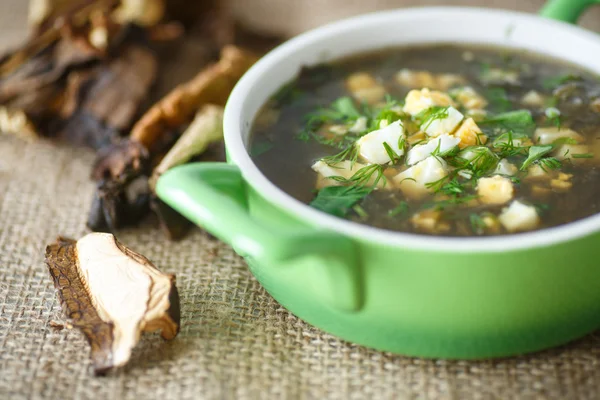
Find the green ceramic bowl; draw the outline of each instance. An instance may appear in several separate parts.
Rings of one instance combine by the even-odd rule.
[[[346,340],[374,348],[414,356],[453,358],[487,358],[530,352],[567,342],[600,327],[600,215],[552,229],[500,237],[478,238],[439,238],[392,232],[369,227],[326,215],[292,198],[268,181],[251,161],[247,149],[250,126],[261,105],[286,82],[293,78],[301,67],[372,49],[432,42],[479,43],[526,49],[564,59],[600,73],[600,37],[572,25],[537,16],[504,11],[467,8],[418,8],[370,14],[335,23],[301,35],[270,52],[243,77],[232,94],[226,108],[224,129],[229,163],[194,163],[170,170],[158,181],[157,194],[176,210],[232,246],[246,260],[257,279],[276,300],[303,320]],[[572,21],[593,1],[555,0],[544,9],[545,16]]]

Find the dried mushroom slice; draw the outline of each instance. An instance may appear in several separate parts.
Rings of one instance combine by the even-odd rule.
[[[134,126],[130,135],[131,139],[140,142],[152,152],[153,144],[167,131],[189,122],[200,107],[206,104],[224,105],[232,89],[239,79],[250,67],[256,61],[256,57],[234,46],[227,46],[222,51],[220,61],[204,69],[190,81],[178,86],[165,97],[144,114]]]
[[[166,171],[178,165],[184,164],[194,157],[203,153],[210,144],[223,140],[223,107],[212,105],[206,105],[197,113],[193,121],[161,161],[154,169],[148,184],[153,192],[157,179]]]
[[[123,366],[129,359],[133,348],[139,340],[141,333],[161,330],[161,336],[165,339],[172,339],[178,334],[180,318],[179,301],[174,276],[160,272],[147,258],[121,245],[112,234],[92,233],[77,241],[61,238],[46,248],[46,262],[58,293],[63,308],[73,326],[81,330],[90,344],[92,364],[96,374],[102,374],[115,367]]]

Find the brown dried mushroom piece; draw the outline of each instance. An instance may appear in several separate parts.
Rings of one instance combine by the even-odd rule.
[[[61,238],[46,248],[46,262],[58,293],[62,306],[72,325],[83,332],[91,347],[91,358],[95,374],[102,374],[113,368],[122,366],[128,362],[132,350],[139,340],[142,332],[149,332],[161,330],[161,336],[165,339],[173,339],[179,331],[180,315],[178,293],[175,284],[175,276],[160,272],[148,259],[122,245],[111,234],[91,233],[77,241]]]
[[[110,232],[120,227],[135,223],[147,213],[149,208],[150,192],[148,185],[148,178],[150,171],[149,156],[145,147],[138,143],[127,140],[123,140],[109,147],[102,149],[98,152],[98,158],[93,168],[92,177],[97,183],[97,187],[88,218],[88,227],[95,231]]]
[[[212,105],[206,105],[197,113],[193,121],[161,161],[154,169],[149,181],[150,189],[154,191],[157,179],[166,171],[178,165],[184,164],[194,157],[203,153],[210,144],[223,140],[223,107]]]
[[[234,85],[241,76],[256,60],[254,56],[233,46],[223,49],[221,61],[204,69],[192,80],[179,86],[151,108],[135,125],[129,138],[103,149],[99,153],[91,176],[99,182],[88,220],[88,227],[95,231],[107,231],[111,232],[120,227],[134,224],[143,217],[148,209],[149,196],[147,164],[159,161],[173,143],[174,133],[184,125],[190,122],[200,107],[209,104],[224,105]],[[212,105],[200,113],[205,114],[197,123],[193,123],[156,171],[154,180],[168,168],[186,161],[205,150],[207,145],[221,139],[222,111]],[[164,219],[176,214],[165,205],[155,201],[152,205],[169,237],[178,239],[185,230],[187,225],[182,218],[174,219],[172,224]],[[146,156],[131,157],[131,152],[141,148],[146,149]],[[145,168],[122,168],[135,162]]]
[[[178,86],[159,102],[146,112],[134,126],[130,136],[132,140],[140,142],[153,153],[153,146],[166,131],[176,128],[190,121],[201,106],[207,104],[224,105],[232,89],[239,79],[250,67],[256,60],[255,56],[234,46],[226,46],[222,51],[220,61],[204,69],[190,81]]]

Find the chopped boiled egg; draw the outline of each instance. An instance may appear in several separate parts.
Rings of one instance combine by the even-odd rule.
[[[404,148],[403,144],[405,136],[404,130],[401,121],[396,121],[381,129],[373,131],[362,137],[356,143],[359,150],[359,154],[363,159],[369,163],[380,164],[385,164],[392,161],[384,144],[385,142],[394,154],[399,157],[404,154]]]
[[[355,98],[361,101],[364,101],[370,104],[374,104],[384,99],[386,92],[385,88],[371,75],[364,72],[360,72],[350,75],[346,80],[346,86]]]
[[[426,185],[440,180],[448,175],[448,167],[445,161],[434,156],[429,157],[395,176],[393,180],[396,186],[400,188],[405,196],[412,198],[419,198],[425,196],[433,190]]]
[[[518,168],[507,160],[503,159],[499,161],[495,171],[496,174],[500,175],[511,176],[516,174],[518,170]]]
[[[579,142],[584,142],[584,137],[580,134],[570,129],[565,128],[553,127],[544,127],[540,128],[537,128],[534,134],[534,142],[542,145],[551,144],[556,140],[565,138],[573,139]]]
[[[426,88],[419,90],[411,90],[407,95],[405,101],[404,112],[414,116],[425,110],[434,106],[446,107],[455,105],[450,96],[445,93],[437,91],[432,91]]]
[[[427,135],[435,137],[444,134],[449,134],[453,133],[464,118],[463,114],[461,113],[453,107],[448,107],[446,115],[443,116],[443,118],[436,118],[434,117],[429,120],[424,122],[421,126],[421,129],[427,133]]]
[[[485,204],[492,204],[497,205],[504,204],[511,200],[513,196],[514,190],[511,180],[503,176],[495,175],[496,176],[485,178],[479,178],[477,185],[477,191],[480,201]]]
[[[442,212],[438,210],[430,209],[416,213],[412,216],[410,221],[416,230],[423,232],[435,234],[444,233],[450,231],[450,224],[446,221],[442,220]]]
[[[413,146],[407,154],[407,158],[406,161],[407,165],[413,165],[427,158],[434,152],[438,153],[443,153],[450,150],[458,145],[461,139],[445,134],[432,139],[426,143]]]
[[[501,224],[510,232],[524,231],[534,229],[539,223],[539,217],[535,208],[535,207],[524,204],[519,201],[513,201],[510,205],[503,210],[499,217]]]
[[[453,74],[443,74],[435,75],[427,71],[423,71],[404,69],[402,69],[396,74],[395,78],[398,83],[409,88],[424,88],[446,90],[450,88],[464,83],[464,78],[459,75]]]
[[[574,163],[579,163],[586,162],[587,158],[578,158],[582,156],[580,155],[585,155],[589,154],[590,149],[588,145],[582,144],[564,144],[557,147],[552,153],[557,159],[561,160],[565,160],[569,159]]]
[[[476,110],[483,109],[487,106],[488,102],[484,97],[479,95],[472,87],[468,86],[461,88],[457,89],[452,92],[457,101],[464,107],[471,110]]]
[[[424,71],[417,71],[406,69],[401,69],[395,76],[396,81],[400,84],[410,88],[433,88],[437,87],[437,83],[435,77],[430,72]]]
[[[348,130],[349,132],[356,133],[360,133],[366,130],[367,128],[367,123],[368,119],[365,117],[359,117],[355,122]]]
[[[544,105],[544,97],[538,92],[534,90],[531,90],[524,95],[521,100],[521,104],[532,107],[540,107]]]
[[[494,83],[505,83],[513,85],[518,85],[521,83],[519,79],[519,73],[515,71],[510,71],[498,68],[491,68],[486,72],[482,78],[484,82],[489,84]]]
[[[322,160],[320,160],[312,165],[312,169],[319,174],[316,186],[318,189],[329,186],[337,186],[341,185],[341,182],[330,178],[337,177],[347,179],[351,178],[356,172],[366,165],[356,162],[353,164],[347,160],[336,163],[331,165]]]
[[[487,142],[487,136],[483,134],[481,130],[472,118],[467,118],[459,127],[454,134],[455,137],[459,138],[460,142],[458,145],[461,149],[471,146],[475,145],[484,144]]]
[[[543,180],[552,178],[554,176],[553,171],[546,169],[542,168],[539,164],[532,164],[527,170],[527,174],[525,178],[525,179],[530,180]]]

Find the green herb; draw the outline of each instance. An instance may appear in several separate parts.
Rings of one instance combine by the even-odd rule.
[[[336,147],[345,146],[339,144],[340,140],[325,138],[315,133],[321,126],[327,123],[346,122],[358,119],[362,115],[354,104],[353,100],[349,97],[345,96],[337,99],[328,107],[321,108],[311,113],[307,114],[304,128],[296,136],[297,140],[308,141],[312,138],[318,141],[319,143]]]
[[[479,65],[480,70],[479,72],[479,76],[481,80],[487,80],[485,79],[489,76],[492,66],[489,62],[480,62]]]
[[[252,156],[256,157],[267,152],[273,148],[273,143],[269,141],[261,141],[254,143],[253,146],[252,145],[250,152]]]
[[[566,137],[562,137],[564,138],[559,138],[553,141],[552,144],[555,148],[562,145],[567,144],[578,144],[578,141],[572,138]]]
[[[536,145],[530,147],[529,150],[527,159],[523,163],[520,170],[525,171],[529,165],[540,159],[554,149],[554,145]]]
[[[545,157],[547,158],[542,158],[537,161],[537,162],[544,171],[550,170],[554,170],[558,169],[562,167],[562,163],[557,159],[554,157]]]
[[[449,114],[448,111],[449,107],[434,106],[422,111],[414,117],[415,119],[420,122],[420,126],[422,130],[426,130],[434,121],[443,119],[447,118]]]
[[[388,216],[390,217],[394,217],[398,215],[406,213],[409,209],[409,204],[405,201],[401,201],[396,207],[388,211]]]
[[[430,189],[435,193],[439,192],[446,183],[446,182],[450,180],[450,175],[448,175],[443,177],[438,180],[426,183],[425,186],[426,188]]]
[[[286,84],[273,96],[273,100],[277,105],[281,105],[285,104],[290,103],[298,99],[304,92],[297,86],[296,82],[291,82]]]
[[[561,112],[555,107],[549,107],[545,110],[545,114],[548,119],[548,121],[558,128],[560,128],[561,124]]]
[[[387,154],[390,159],[392,164],[394,164],[400,161],[401,157],[401,156],[396,153],[386,141],[385,143],[384,141],[383,146]]]
[[[376,164],[372,164],[361,168],[350,178],[336,177],[332,177],[330,178],[344,184],[349,184],[355,186],[364,186],[375,187],[382,179],[385,185],[385,178],[383,174],[384,166]]]
[[[473,173],[474,177],[479,177],[484,175],[491,170],[495,168],[499,160],[498,156],[491,151],[488,147],[482,146],[473,146],[465,149],[458,154],[459,157],[467,161],[467,165],[464,167],[469,167]]]
[[[360,201],[370,193],[373,189],[359,186],[351,186],[347,187],[343,186],[331,186],[323,188],[319,191],[316,197],[310,204],[312,207],[332,215],[340,217],[344,217],[354,205]]]
[[[577,81],[581,81],[582,77],[578,75],[572,74],[566,74],[568,75],[556,76],[547,78],[542,81],[542,85],[545,89],[550,90],[554,89],[566,83]]]
[[[509,131],[499,136],[494,142],[493,145],[494,148],[498,149],[498,156],[501,158],[505,158],[519,155],[523,155],[527,154],[527,147],[520,146],[514,143],[516,138],[518,140],[524,138],[529,138],[523,134],[516,134],[511,131]]]
[[[502,111],[509,111],[512,107],[512,102],[508,98],[506,90],[502,88],[491,88],[487,90],[486,95],[491,107],[497,110]]]
[[[368,214],[364,209],[364,208],[357,204],[353,207],[353,209],[357,215],[363,219],[364,219],[368,218]]]
[[[351,161],[352,165],[355,163],[358,157],[358,147],[353,144],[345,149],[339,153],[332,155],[324,157],[321,160],[330,166],[334,166],[339,163],[347,159]]]
[[[550,209],[550,205],[545,203],[538,203],[532,205],[535,207],[538,214],[541,215],[548,211]]]
[[[469,216],[469,220],[472,230],[475,234],[480,235],[484,233],[487,226],[484,221],[482,217],[477,214],[470,214]]]
[[[463,194],[465,191],[465,186],[459,182],[455,177],[448,182],[443,185],[440,189],[440,192],[450,196],[457,196]]]
[[[433,202],[430,202],[423,204],[422,209],[428,209],[433,208],[441,211],[447,208],[455,207],[463,204],[478,198],[478,195],[466,195],[464,196],[457,196],[442,200]]]
[[[353,100],[349,97],[341,97],[336,100],[332,103],[331,108],[339,113],[338,115],[338,119],[351,118],[358,118],[362,116],[362,115],[355,106]]]
[[[594,156],[594,154],[590,153],[583,153],[579,154],[572,154],[571,157],[574,158],[586,159],[587,158],[593,158]]]
[[[519,110],[498,114],[479,123],[480,127],[494,130],[513,131],[513,133],[529,135],[535,130],[536,125],[530,111],[526,110]]]

